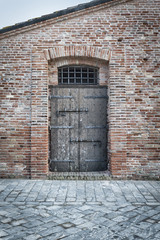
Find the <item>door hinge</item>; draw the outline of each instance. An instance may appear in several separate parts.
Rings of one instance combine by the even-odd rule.
[[[79,108],[75,109],[71,110],[73,109],[67,109],[56,111],[56,113],[57,117],[62,116],[66,116],[66,113],[79,113],[83,112],[88,113],[88,108],[82,108],[78,109]]]
[[[73,126],[55,126],[51,125],[50,127],[50,131],[52,129],[73,129],[75,127]]]
[[[74,97],[72,96],[63,96],[55,95],[51,95],[50,97],[49,95],[49,100],[54,99],[72,99]]]
[[[98,143],[100,147],[102,144],[103,143],[99,140],[95,140],[81,139],[72,139],[71,137],[70,142],[71,143]]]

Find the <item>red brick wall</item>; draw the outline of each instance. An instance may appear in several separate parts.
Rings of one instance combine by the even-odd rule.
[[[54,70],[52,79],[51,63],[60,58],[76,57],[85,57],[91,64],[96,61],[107,61],[106,67],[107,72],[101,75],[101,81],[109,86],[109,103],[108,107],[109,117],[109,149],[110,169],[113,176],[134,178],[145,177],[159,177],[160,167],[160,130],[159,65],[159,41],[158,32],[159,28],[160,0],[137,0],[127,1],[123,0],[101,5],[44,22],[5,33],[0,35],[0,92],[1,112],[0,117],[1,121],[0,132],[0,177],[21,177],[44,178],[48,173],[48,122],[49,118],[48,85],[56,80]],[[78,46],[73,48],[84,50],[64,54],[64,46]],[[54,55],[53,49],[62,49],[62,51]],[[89,48],[93,50],[92,54],[87,49]]]

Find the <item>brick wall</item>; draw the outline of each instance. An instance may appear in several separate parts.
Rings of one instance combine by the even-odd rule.
[[[42,22],[4,33],[0,35],[0,84],[1,118],[0,135],[0,177],[7,177],[44,178],[48,173],[49,143],[48,139],[49,103],[48,98],[49,84],[56,84],[57,77],[54,63],[59,64],[73,60],[86,61],[92,65],[98,61],[102,72],[100,80],[102,84],[107,84],[109,88],[109,103],[108,107],[109,119],[109,140],[108,147],[111,172],[113,176],[135,178],[144,177],[159,178],[160,166],[160,129],[159,66],[159,32],[160,0],[154,0],[120,0],[104,4]]]

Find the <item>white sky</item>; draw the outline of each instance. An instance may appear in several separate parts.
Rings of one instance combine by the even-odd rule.
[[[92,1],[90,0],[0,0],[0,29],[4,27],[13,25],[36,17],[40,17],[43,15],[49,14],[54,12],[60,10],[80,4]]]

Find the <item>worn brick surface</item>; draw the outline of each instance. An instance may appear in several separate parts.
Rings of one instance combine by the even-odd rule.
[[[57,84],[57,67],[66,64],[72,64],[73,62],[99,66],[100,70],[100,84],[108,85],[109,89],[108,118],[109,127],[108,144],[109,165],[112,175],[119,177],[144,177],[159,178],[160,166],[159,162],[160,158],[160,124],[159,79],[159,32],[160,0],[155,0],[114,0],[110,2],[49,20],[4,33],[0,35],[0,91],[1,111],[0,118],[1,122],[0,131],[0,174],[4,177],[23,176],[21,177],[44,178],[48,173],[49,141],[48,125],[50,120],[49,95],[49,85]]]

